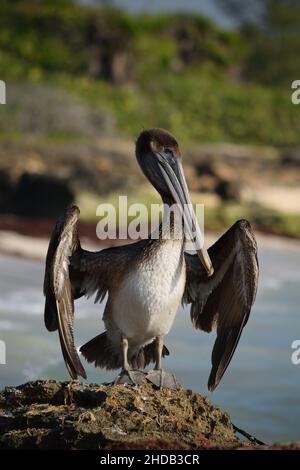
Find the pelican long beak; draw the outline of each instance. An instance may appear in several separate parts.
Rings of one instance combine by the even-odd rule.
[[[173,198],[180,209],[184,220],[184,225],[190,238],[194,244],[196,252],[209,277],[215,272],[207,250],[203,246],[203,238],[193,207],[190,197],[181,162],[180,160],[176,160],[176,164],[170,164],[168,157],[164,152],[156,153],[163,177],[168,187]]]

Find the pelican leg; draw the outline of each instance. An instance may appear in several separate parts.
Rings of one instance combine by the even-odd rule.
[[[112,385],[121,384],[126,384],[136,386],[140,385],[144,380],[145,376],[144,372],[137,370],[130,369],[130,366],[128,360],[128,339],[123,336],[121,346],[122,344],[123,361],[123,365],[122,369],[120,373],[113,382]]]
[[[177,391],[178,389],[177,381],[175,375],[166,371],[162,367],[162,360],[163,340],[163,336],[158,336],[156,339],[156,361],[154,369],[148,372],[146,378],[158,388],[166,388]]]

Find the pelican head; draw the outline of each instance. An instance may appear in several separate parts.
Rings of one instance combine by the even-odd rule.
[[[213,267],[207,251],[202,247],[200,230],[192,205],[187,185],[183,171],[181,153],[176,139],[168,132],[162,129],[156,128],[142,131],[137,140],[136,145],[136,154],[137,160],[143,172],[147,178],[160,194],[165,204],[171,205],[177,204],[183,215],[185,225],[191,239],[194,243],[196,251],[209,276],[213,274]]]

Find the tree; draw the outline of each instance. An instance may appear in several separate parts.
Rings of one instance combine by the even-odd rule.
[[[249,46],[249,53],[246,61],[244,65],[244,74],[248,79],[270,85],[289,87],[292,81],[300,78],[300,64],[299,60],[300,52],[300,0],[255,0],[247,4],[239,0],[216,0],[219,5],[230,15],[234,16],[240,26],[241,31],[247,39]]]

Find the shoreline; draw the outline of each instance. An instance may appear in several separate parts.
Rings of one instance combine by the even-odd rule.
[[[49,238],[41,234],[36,236],[22,233],[14,230],[6,230],[0,229],[0,255],[5,256],[10,256],[35,261],[44,261],[47,252],[51,230],[49,232]],[[263,247],[288,250],[291,249],[300,251],[300,241],[292,238],[275,235],[265,234],[260,232],[256,232],[256,237],[259,248]],[[91,251],[97,251],[111,246],[124,245],[135,241],[127,239],[101,240],[83,234],[80,237],[83,247]],[[219,238],[220,234],[213,232],[207,231],[205,238],[205,244],[208,248]]]

